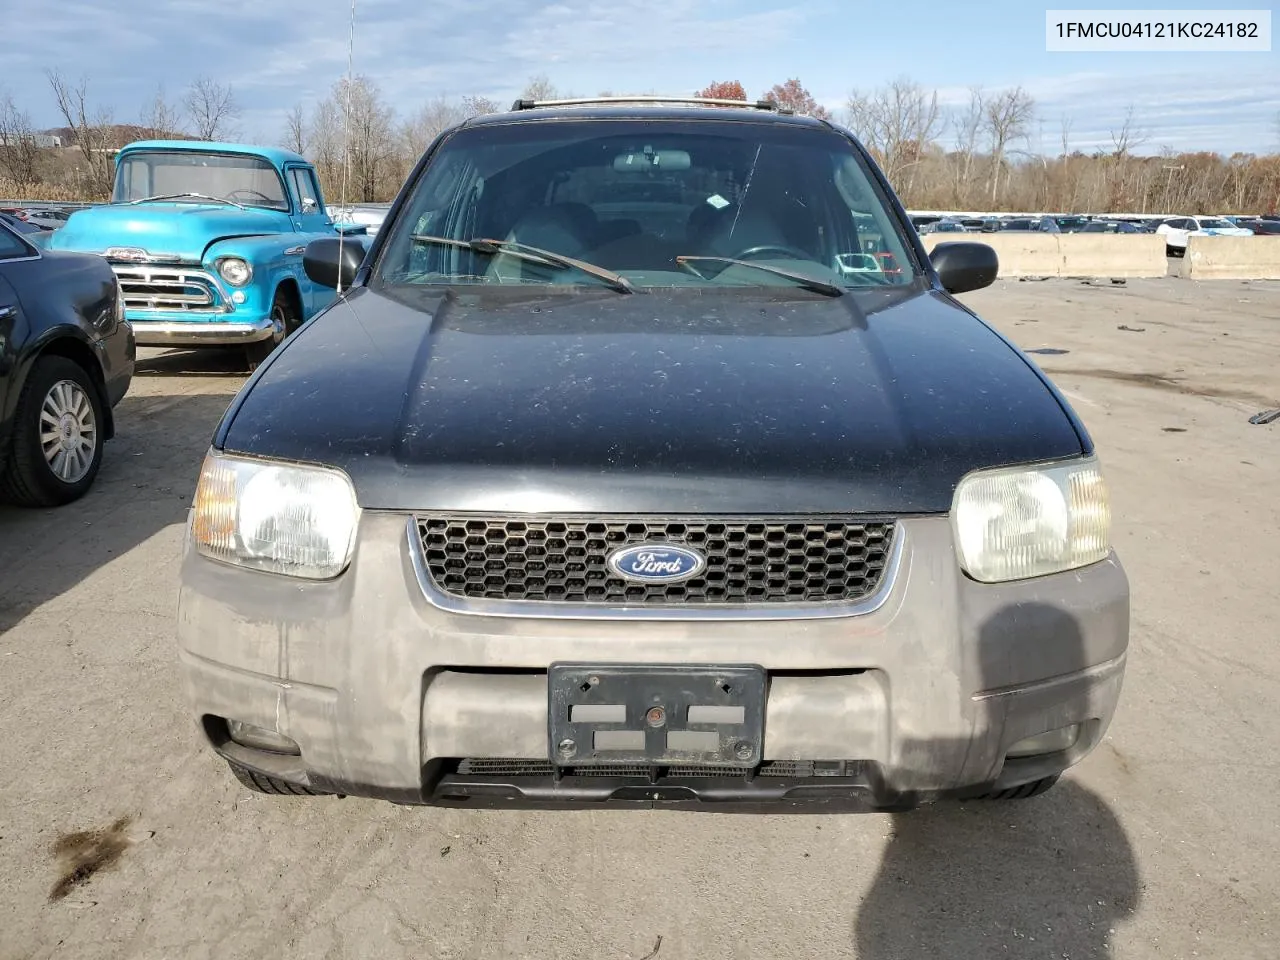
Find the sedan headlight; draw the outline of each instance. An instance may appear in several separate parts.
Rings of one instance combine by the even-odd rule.
[[[349,563],[360,512],[350,479],[339,470],[229,456],[210,451],[203,464],[194,500],[192,538],[200,554],[217,560],[279,574],[317,580],[335,578]]]
[[[226,282],[234,286],[244,286],[252,279],[252,269],[248,262],[238,257],[225,257],[218,261],[217,268],[220,275]]]
[[[1090,458],[1060,464],[978,471],[963,478],[957,488],[951,515],[961,566],[975,580],[992,583],[1040,576],[1079,567],[1105,559],[1110,551],[1110,508],[1106,485],[1096,459]]]

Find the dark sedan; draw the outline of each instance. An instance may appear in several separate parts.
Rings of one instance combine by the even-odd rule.
[[[113,408],[127,392],[134,370],[135,344],[131,327],[124,318],[123,304],[115,277],[106,261],[95,255],[42,251],[16,232],[0,224],[0,499],[26,506],[52,506],[73,501],[89,490],[100,466],[104,444],[114,433]]]

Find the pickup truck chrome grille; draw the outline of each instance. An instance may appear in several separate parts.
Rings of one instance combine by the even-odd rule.
[[[226,312],[227,302],[216,279],[207,271],[177,267],[160,267],[129,265],[113,263],[111,265],[121,284],[127,310],[154,310],[196,312]]]
[[[865,599],[877,590],[888,564],[896,525],[889,519],[791,517],[714,519],[612,516],[563,518],[459,515],[455,516],[420,516],[417,521],[427,571],[437,590],[460,597],[508,600],[640,605],[847,602]],[[668,542],[695,549],[706,555],[706,569],[696,577],[676,583],[640,583],[623,579],[608,568],[607,557],[619,547],[635,544]]]

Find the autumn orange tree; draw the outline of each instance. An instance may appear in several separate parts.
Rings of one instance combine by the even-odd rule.
[[[747,96],[744,86],[738,81],[715,81],[694,95],[700,98],[712,99],[747,100]]]
[[[766,92],[762,99],[776,104],[780,107],[789,109],[798,115],[812,116],[821,119],[830,119],[830,112],[817,102],[808,90],[802,85],[798,79],[792,78],[781,84],[776,85]]]

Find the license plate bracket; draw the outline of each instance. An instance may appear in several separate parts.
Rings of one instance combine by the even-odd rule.
[[[761,763],[767,678],[764,668],[755,664],[701,665],[553,663],[548,670],[549,756],[556,765],[608,764],[693,765],[749,768]]]

